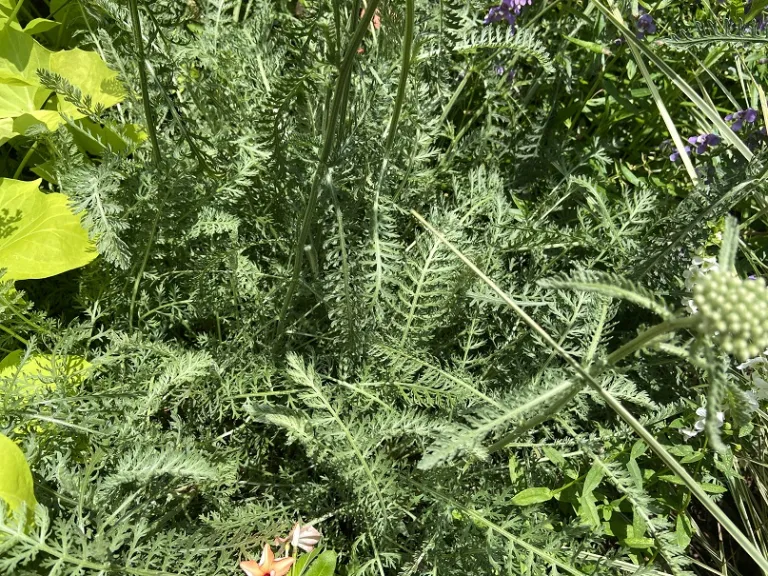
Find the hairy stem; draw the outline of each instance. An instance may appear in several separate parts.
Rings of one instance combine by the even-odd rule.
[[[333,99],[324,137],[324,142],[319,159],[318,165],[314,175],[310,192],[294,247],[292,274],[287,287],[286,292],[278,319],[276,343],[281,340],[285,329],[285,320],[299,282],[303,261],[304,245],[307,240],[314,216],[322,181],[328,169],[328,162],[335,143],[335,139],[338,120],[346,88],[350,81],[353,63],[359,46],[368,26],[372,19],[380,0],[371,0],[365,12],[356,29],[352,39],[347,47],[336,82]]]

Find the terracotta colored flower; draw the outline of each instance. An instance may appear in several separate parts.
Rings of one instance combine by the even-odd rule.
[[[281,544],[289,542],[292,547],[301,549],[307,552],[311,552],[320,540],[323,535],[311,525],[307,524],[302,527],[300,523],[296,523],[286,538],[277,538],[276,541]]]
[[[240,563],[241,569],[245,572],[247,576],[285,576],[288,572],[294,562],[294,558],[288,557],[275,560],[274,555],[270,546],[267,543],[264,548],[259,562],[253,561],[245,561]]]
[[[372,23],[375,30],[379,30],[381,27],[381,20],[380,13],[377,8],[372,19]],[[361,8],[359,16],[363,17],[365,13],[365,9]]]

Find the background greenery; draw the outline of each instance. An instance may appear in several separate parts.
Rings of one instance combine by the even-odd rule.
[[[482,23],[491,5],[473,0],[369,2],[233,0],[208,1],[0,0],[0,115],[7,138],[0,147],[0,174],[66,194],[100,254],[91,264],[53,277],[5,278],[0,346],[10,359],[1,366],[0,429],[22,447],[33,472],[38,509],[33,528],[5,515],[0,522],[0,571],[16,574],[227,574],[298,520],[313,521],[339,555],[338,574],[757,574],[768,543],[763,363],[742,368],[688,327],[694,260],[739,251],[735,266],[741,276],[766,276],[765,51],[764,2],[535,0],[522,8],[516,23]],[[648,327],[673,318],[684,319],[679,331],[634,355],[609,356]],[[680,466],[718,503],[731,523],[715,521],[677,471]],[[42,358],[87,362],[89,373],[48,367],[23,378],[24,367]],[[719,142],[674,162],[675,145],[700,134],[717,134]],[[721,430],[711,409],[707,431],[688,439],[706,402],[725,412]],[[749,108],[757,117],[735,133],[727,116]],[[742,552],[732,527],[755,545],[755,554]],[[615,410],[622,404],[658,446]],[[87,51],[91,69],[69,60],[77,48]],[[737,217],[741,240],[726,230],[726,215]],[[472,272],[456,251],[476,265],[489,281]]]

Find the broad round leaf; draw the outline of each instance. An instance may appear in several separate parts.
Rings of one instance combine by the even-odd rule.
[[[44,194],[38,188],[41,180],[27,182],[0,178],[0,268],[6,268],[5,280],[41,279],[86,265],[96,257],[97,253],[85,230],[81,226],[80,218],[71,211],[66,196],[58,193]]]
[[[28,517],[32,517],[37,503],[35,497],[33,479],[29,466],[23,453],[17,445],[7,436],[0,434],[0,499],[4,500],[11,514],[16,514],[25,503]]]

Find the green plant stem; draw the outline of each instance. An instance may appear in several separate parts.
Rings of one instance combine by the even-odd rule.
[[[0,535],[4,535],[14,540],[23,542],[30,547],[34,549],[59,559],[63,563],[103,573],[121,573],[130,574],[136,576],[180,576],[176,573],[147,569],[136,568],[129,566],[120,566],[109,564],[102,564],[94,562],[68,554],[66,550],[58,549],[48,545],[46,543],[26,534],[21,530],[7,525],[0,521]]]
[[[292,272],[278,319],[275,342],[281,341],[284,334],[286,317],[300,279],[303,261],[304,245],[308,237],[317,204],[321,183],[328,169],[328,162],[335,143],[337,125],[346,88],[350,81],[353,63],[357,50],[378,6],[380,0],[371,0],[368,5],[363,16],[358,25],[345,53],[337,79],[330,113],[327,121],[323,145],[316,170],[313,178],[312,185],[294,247],[294,254]]]
[[[36,140],[28,150],[25,154],[16,170],[14,171],[13,179],[19,179],[24,169],[29,161],[36,150],[40,140]]]
[[[134,281],[129,309],[129,332],[133,332],[133,323],[135,308],[141,280],[148,261],[154,237],[155,236],[159,220],[160,211],[158,210],[155,215],[150,232],[149,239],[138,272]]]
[[[424,492],[456,509],[461,513],[470,517],[473,521],[478,522],[516,545],[541,558],[545,561],[561,570],[562,572],[575,576],[586,576],[583,572],[564,562],[553,556],[545,550],[539,548],[531,544],[524,539],[514,535],[509,531],[488,519],[473,509],[467,508],[449,497],[434,489],[423,484],[412,481],[410,482],[421,491]]]
[[[138,64],[144,112],[153,152],[153,159],[156,167],[160,168],[162,163],[162,157],[159,146],[154,118],[149,95],[146,61],[144,50],[140,19],[138,9],[138,0],[129,0],[132,25],[138,57]],[[133,320],[136,301],[142,277],[147,264],[157,229],[161,210],[158,207],[149,236],[143,259],[134,282],[129,310],[129,330],[133,331]]]
[[[617,413],[648,445],[664,463],[671,470],[682,480],[693,494],[701,503],[729,533],[750,556],[763,571],[768,571],[768,561],[759,550],[712,499],[707,494],[695,479],[691,476],[650,432],[615,398],[595,382],[593,387],[600,395],[609,407]]]
[[[6,297],[6,295],[0,295],[0,304],[8,308],[25,324],[38,333],[48,334],[51,331],[35,323],[25,314],[21,311],[11,302]]]
[[[0,324],[0,330],[6,333],[15,338],[24,345],[28,346],[30,342],[19,335],[14,331]]]
[[[142,96],[142,101],[149,135],[153,151],[153,156],[156,164],[161,163],[161,156],[153,113],[149,96],[146,62],[143,43],[143,38],[138,8],[138,0],[129,0],[129,3],[134,39],[138,56],[138,64]]]
[[[699,484],[650,432],[615,398],[608,391],[603,389],[590,372],[586,370],[569,354],[532,318],[528,315],[501,289],[441,233],[433,227],[415,210],[411,210],[411,214],[429,231],[448,248],[509,306],[517,313],[520,318],[570,365],[583,380],[598,393],[606,404],[630,426],[649,446],[669,469],[681,479],[691,492],[750,556],[762,570],[768,571],[768,561],[759,550],[716,503],[703,490]],[[616,362],[630,354],[642,345],[637,339],[647,342],[670,329],[668,324],[664,329],[654,330],[649,336],[645,333],[613,353],[612,361]],[[691,323],[694,317],[685,319]]]
[[[648,329],[610,354],[605,361],[605,366],[613,366],[623,359],[646,346],[659,337],[667,333],[682,329],[690,328],[694,326],[700,321],[696,315],[683,318],[677,318],[660,323]]]
[[[16,4],[9,15],[7,20],[8,24],[9,25],[17,16],[21,8],[24,3],[24,0],[18,0]]]
[[[390,156],[397,130],[404,100],[411,61],[414,30],[415,0],[406,0],[406,18],[402,52],[402,60],[397,93],[393,110],[388,129],[384,147],[384,154],[374,195],[371,223],[375,257],[375,289],[370,301],[373,307],[378,299],[383,282],[383,261],[381,255],[379,231],[380,193],[386,179],[389,165]]]

